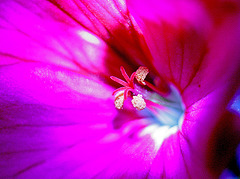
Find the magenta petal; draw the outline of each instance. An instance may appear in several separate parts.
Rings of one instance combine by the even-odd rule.
[[[211,89],[209,85],[216,89],[217,82],[224,83],[223,79],[230,79],[234,73],[239,70],[239,55],[238,51],[240,34],[239,33],[239,13],[238,12],[229,13],[226,17],[222,19],[221,24],[215,24],[216,22],[212,20],[212,16],[203,5],[203,4],[197,1],[157,1],[153,0],[149,1],[142,0],[137,2],[129,0],[129,7],[142,31],[145,39],[153,56],[153,64],[158,70],[161,76],[177,85],[181,91],[183,91],[190,86],[200,85],[206,93],[205,87]],[[220,9],[221,4],[219,1],[218,13],[221,14],[221,10],[223,11],[226,9]],[[195,97],[200,99],[201,95],[197,93],[192,100],[195,101]],[[184,94],[184,98],[193,98],[192,95]],[[198,78],[204,78],[209,80],[200,79]],[[188,106],[189,102],[185,99]],[[231,63],[228,62],[231,58]],[[218,79],[215,83],[216,78],[220,78]],[[236,7],[238,5],[233,3]]]
[[[234,117],[225,110],[239,83],[238,77],[239,69],[239,16],[236,10],[232,13],[228,13],[216,20],[208,8],[197,1],[140,1],[130,4],[130,14],[124,1],[102,1],[98,0],[68,1],[35,1],[27,2],[21,1],[6,1],[0,3],[1,40],[0,45],[1,60],[0,77],[0,144],[0,162],[1,170],[0,177],[39,178],[89,178],[93,177],[102,178],[185,178],[195,176],[202,178],[210,178],[218,176],[220,171],[225,164],[227,156],[217,160],[219,154],[213,155],[218,148],[220,139],[228,139],[229,135],[221,135],[222,130],[229,131]],[[128,73],[139,64],[147,64],[155,74],[159,74],[166,80],[175,84],[180,90],[187,108],[182,129],[177,132],[177,128],[171,133],[167,127],[160,127],[151,122],[149,115],[144,112],[136,113],[128,108],[124,111],[119,112],[114,107],[112,93],[113,89],[106,84],[106,76],[114,75],[121,65],[125,66]],[[223,164],[214,168],[214,161]],[[230,142],[230,152],[235,139]],[[229,125],[224,128],[226,118]]]
[[[216,128],[223,128],[216,126],[223,125],[223,119],[228,117],[231,124],[234,123],[231,115],[226,115],[227,106],[239,86],[240,64],[239,44],[240,38],[240,22],[239,3],[232,1],[225,7],[221,1],[216,1],[211,9],[206,8],[207,5],[199,1],[157,1],[153,0],[147,1],[143,0],[139,1],[129,0],[129,5],[130,11],[140,27],[151,52],[153,56],[153,63],[163,78],[168,81],[173,83],[179,88],[186,106],[186,110],[185,119],[182,128],[183,138],[188,142],[182,150],[185,157],[186,168],[189,168],[188,176],[194,176],[195,172],[200,174],[209,168],[208,164],[210,159],[210,150],[207,145],[213,145],[211,140],[217,135]],[[226,129],[234,132],[229,125]],[[234,141],[232,147],[234,148],[235,139],[231,139]],[[209,171],[213,172],[213,167]],[[224,145],[228,145],[225,141]]]
[[[91,140],[95,140],[110,131],[105,129],[111,124],[116,113],[112,99],[112,89],[102,83],[73,72],[67,71],[55,66],[48,66],[37,63],[21,63],[14,65],[2,66],[0,70],[0,101],[1,109],[0,114],[1,118],[0,122],[1,130],[1,145],[0,150],[1,156],[1,177],[9,177],[14,175],[18,176],[34,168],[47,162],[50,158],[54,158],[73,146],[79,143],[82,145]],[[40,171],[44,171],[43,167]]]
[[[229,80],[236,77],[240,67],[239,56],[239,40],[240,36],[239,31],[240,16],[239,11],[230,12],[221,19],[221,23],[216,23],[212,17],[220,14],[226,11],[221,5],[223,5],[220,1],[216,7],[217,14],[212,14],[216,11],[209,12],[202,3],[195,1],[157,1],[153,0],[149,1],[142,0],[137,3],[133,0],[129,0],[129,7],[142,31],[145,39],[153,56],[153,62],[162,77],[178,86],[179,90],[183,93],[183,97],[187,106],[188,106],[200,99],[219,86]],[[234,0],[231,5],[237,9],[239,6]],[[193,92],[197,94],[192,95]]]
[[[149,65],[149,59],[151,59],[151,56],[141,34],[139,34],[140,30],[136,23],[129,12],[127,8],[125,0],[112,0],[108,1],[96,0],[81,0],[79,1],[54,1],[53,4],[67,14],[71,18],[76,22],[101,38],[113,49],[115,53],[121,57],[126,64],[132,64],[128,65],[121,64],[126,68],[127,72],[133,72],[127,70],[132,70],[138,68],[139,63],[144,63]],[[114,70],[111,72],[114,73]]]
[[[83,74],[98,74],[110,76],[111,74],[110,70],[107,68],[107,64],[115,64],[111,66],[119,70],[119,66],[124,64],[123,60],[116,55],[114,51],[99,37],[87,30],[79,23],[75,22],[73,18],[68,16],[56,6],[49,2],[43,2],[33,1],[29,2],[13,1],[0,2],[0,22],[1,26],[0,31],[0,54],[1,60],[0,64],[7,64],[21,61],[30,62],[34,61],[57,65],[67,69],[81,72]]]
[[[91,109],[93,108],[100,112],[104,112],[112,114],[115,110],[112,101],[112,88],[99,81],[95,81],[88,77],[54,66],[44,65],[40,63],[20,63],[14,65],[2,66],[0,70],[1,78],[1,100],[2,108],[6,108],[6,112],[2,111],[6,114],[6,119],[12,119],[7,115],[13,115],[12,118],[17,116],[7,108],[12,108],[16,109],[25,105],[31,108],[35,105],[38,106],[49,106],[50,108],[63,109],[74,109],[74,111],[78,113],[77,109],[87,108]],[[92,119],[91,117],[87,112],[83,110],[80,117]],[[77,116],[72,115],[73,122],[78,122]],[[32,119],[37,123],[39,120]],[[106,101],[102,105],[101,101]],[[97,115],[97,113],[93,113],[92,115]],[[29,112],[27,109],[25,112]],[[51,121],[51,118],[47,120]]]
[[[2,66],[0,70],[0,99],[1,109],[0,114],[2,119],[0,123],[1,128],[0,139],[1,144],[0,153],[3,158],[0,159],[2,170],[0,177],[11,177],[26,178],[47,177],[52,178],[67,177],[72,178],[81,176],[85,178],[97,176],[103,177],[136,176],[146,176],[151,166],[152,161],[157,152],[157,148],[154,140],[150,135],[152,131],[142,134],[142,131],[151,124],[148,120],[143,119],[128,112],[126,116],[120,117],[120,126],[117,125],[118,114],[114,106],[111,93],[113,89],[104,84],[100,81],[51,65],[44,65],[40,63],[18,63],[20,64]],[[128,120],[123,123],[124,119]]]

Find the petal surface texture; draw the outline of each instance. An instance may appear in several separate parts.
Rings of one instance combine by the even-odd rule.
[[[22,0],[6,0],[0,2],[0,167],[0,178],[104,178],[217,178],[228,164],[239,141],[239,116],[233,114],[228,106],[239,86],[240,66],[240,5],[238,1],[216,0],[212,2],[204,1],[130,0],[126,2],[122,0],[53,0],[45,1],[35,0],[27,2]],[[127,105],[123,110],[115,109],[112,93],[118,86],[110,79],[111,75],[122,79],[119,67],[123,65],[128,75],[144,64],[150,71],[150,81],[159,80],[156,86],[160,91],[167,92],[168,83],[175,85],[181,94],[186,110],[181,128],[158,125],[147,110],[137,111]]]

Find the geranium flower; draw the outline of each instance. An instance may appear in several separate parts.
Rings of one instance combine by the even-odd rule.
[[[0,2],[0,59],[0,117],[0,158],[1,178],[11,177],[24,178],[188,178],[215,178],[219,176],[233,155],[239,141],[238,117],[232,113],[228,106],[239,85],[240,62],[239,57],[240,27],[239,2],[232,0],[197,1],[131,0],[127,3],[122,0],[50,1],[31,1],[9,0]],[[116,97],[111,94],[121,86],[116,79],[124,80],[123,75],[128,83],[122,83],[124,87],[117,91],[124,95],[122,106],[116,109],[114,103]],[[134,79],[139,67],[149,71],[140,82]],[[145,101],[144,107],[135,107],[139,104],[136,100]],[[132,106],[131,101],[136,96],[140,97],[134,101]],[[126,77],[133,73],[132,80]]]

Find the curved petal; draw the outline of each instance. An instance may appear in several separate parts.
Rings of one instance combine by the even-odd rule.
[[[1,119],[0,123],[1,129],[1,145],[0,152],[3,157],[0,161],[4,171],[0,177],[15,177],[24,178],[46,176],[51,177],[74,176],[95,176],[117,160],[121,160],[117,166],[103,174],[107,176],[134,175],[140,170],[139,176],[146,175],[152,159],[156,151],[152,139],[148,136],[143,139],[136,140],[133,136],[139,137],[137,131],[147,126],[146,121],[130,121],[139,117],[127,112],[127,116],[120,117],[113,105],[111,94],[113,90],[98,79],[102,71],[105,75],[110,71],[114,70],[114,66],[128,64],[115,54],[117,50],[109,48],[102,40],[83,28],[81,23],[72,21],[56,3],[42,2],[38,7],[38,1],[25,2],[19,1],[6,1],[0,3],[1,25],[1,35],[0,50],[1,54],[0,85],[0,102],[1,108],[0,113]],[[128,159],[134,154],[137,149],[139,153],[132,160]],[[107,159],[104,164],[99,165],[103,158]],[[149,153],[149,159],[145,157],[144,152]],[[135,168],[131,167],[140,162]],[[122,165],[123,161],[129,165]],[[123,170],[118,170],[121,166]]]
[[[159,132],[166,132],[152,127],[148,120],[143,120],[144,113],[140,116],[126,110],[127,117],[122,113],[117,113],[113,106],[111,98],[111,89],[96,77],[90,77],[89,72],[95,71],[97,75],[103,66],[114,67],[109,63],[120,57],[126,57],[125,62],[130,58],[134,59],[131,63],[138,61],[144,62],[152,56],[148,54],[148,49],[142,48],[145,44],[140,34],[136,34],[137,27],[128,13],[124,4],[113,1],[74,1],[42,2],[41,10],[36,4],[40,1],[35,1],[25,4],[20,1],[11,1],[1,4],[2,16],[1,26],[7,29],[2,36],[7,35],[6,46],[1,45],[2,57],[8,65],[11,59],[12,65],[1,66],[0,77],[0,101],[1,108],[0,115],[4,120],[0,120],[2,126],[0,140],[4,147],[0,149],[5,159],[0,161],[4,168],[3,177],[9,177],[16,176],[20,178],[39,177],[46,177],[46,170],[49,177],[103,177],[155,177],[160,175],[176,177],[193,175],[187,171],[186,163],[199,163],[198,159],[191,159],[202,155],[191,155],[186,138],[179,133],[170,136],[163,144],[159,137]],[[209,99],[214,99],[212,107],[219,103],[222,110],[227,104],[223,98],[215,99],[222,95],[232,96],[227,91],[235,85],[231,81],[221,88],[215,88],[231,76],[235,76],[236,63],[230,66],[233,71],[226,78],[222,78],[211,86],[214,90]],[[24,27],[24,32],[43,42],[45,46],[54,47],[54,52],[59,50],[63,56],[58,62],[55,55],[43,50],[40,43],[33,43],[18,35],[12,37],[11,28],[14,32],[18,26]],[[202,129],[205,125],[192,122],[184,125],[194,131],[189,140],[199,140],[203,149],[206,142],[201,143],[201,137],[198,130]],[[77,56],[77,65],[82,62],[87,71],[73,67],[72,62],[68,57],[66,52],[66,47],[71,46],[70,52]],[[70,67],[71,71],[56,67],[38,63],[18,63],[26,60],[29,56],[34,57],[33,61],[42,61],[60,66]],[[43,24],[39,23],[33,28],[27,24],[35,24],[33,20],[25,14],[28,8],[34,15],[41,14],[36,20],[44,19]],[[51,38],[57,32],[61,38],[67,33],[64,39],[64,48]],[[102,51],[106,52],[109,60],[112,52],[116,52],[118,57],[106,62],[102,55]],[[15,21],[19,14],[29,20],[25,26]],[[203,113],[195,115],[201,120],[211,111],[204,106]],[[111,48],[102,48],[103,42],[93,34],[100,36]],[[89,49],[85,49],[90,43],[90,48],[100,53],[94,57]],[[199,100],[202,94],[208,94],[205,85],[202,92],[194,98]],[[188,95],[192,93],[187,91],[185,101],[191,105],[192,100]],[[206,130],[210,129],[221,116],[220,113]],[[206,41],[202,42],[200,37],[201,44],[194,48],[199,49],[204,48]],[[82,59],[84,55],[78,55],[77,51],[86,53],[86,60]],[[51,33],[51,35],[38,36],[39,32]],[[10,11],[7,7],[15,7],[17,13]],[[69,26],[73,27],[73,34],[68,32]],[[211,118],[217,111],[216,107],[212,114],[207,119]],[[79,25],[86,27],[91,31],[83,30]],[[81,43],[80,48],[74,49],[77,43]],[[201,164],[198,173],[205,166]],[[47,18],[51,18],[50,23],[46,23]],[[18,41],[16,48],[12,45]],[[96,43],[100,40],[100,48]],[[215,73],[220,69],[215,67]],[[193,167],[193,173],[198,168]],[[41,27],[47,28],[42,32]],[[190,113],[190,120],[194,117]],[[158,150],[161,143],[163,147]],[[195,149],[196,143],[192,142]],[[64,65],[58,65],[59,61]],[[132,119],[140,119],[136,122]],[[209,132],[205,136],[210,136]],[[224,71],[229,74],[228,70]],[[157,135],[153,136],[156,131]],[[47,16],[43,16],[46,12]],[[187,130],[183,133],[187,134]]]
[[[0,114],[1,118],[0,123],[1,129],[1,145],[0,150],[1,156],[1,177],[6,177],[19,176],[32,169],[63,153],[75,145],[84,145],[96,140],[103,135],[111,131],[112,122],[117,114],[112,101],[112,89],[102,83],[73,72],[54,66],[47,66],[40,63],[19,63],[19,64],[3,66],[0,69],[0,103],[1,107]],[[91,155],[78,148],[78,152]],[[88,151],[94,145],[87,145]]]
[[[60,66],[70,70],[79,72],[86,75],[101,75],[106,78],[110,77],[112,71],[117,71],[122,64],[126,66],[126,62],[116,54],[114,50],[109,47],[102,39],[84,28],[80,23],[73,21],[73,19],[64,13],[55,5],[49,2],[40,2],[36,1],[26,2],[12,0],[14,1],[4,1],[0,3],[0,36],[1,40],[0,45],[0,50],[1,64],[9,64],[23,61],[28,62],[37,61]],[[111,64],[111,72],[109,69],[109,64]]]
[[[181,92],[185,104],[187,108],[183,125],[182,131],[184,142],[182,151],[189,169],[189,175],[193,177],[196,172],[201,176],[202,168],[219,175],[218,171],[208,165],[210,158],[213,160],[210,156],[213,152],[208,146],[213,146],[213,136],[221,138],[216,129],[223,127],[225,119],[229,119],[229,125],[225,128],[233,133],[236,131],[234,124],[234,117],[229,114],[226,110],[231,99],[239,86],[240,57],[239,48],[240,33],[239,35],[240,14],[238,1],[215,1],[214,6],[210,3],[199,1],[157,1],[153,0],[149,1],[142,0],[137,2],[133,0],[129,0],[129,6],[130,10],[143,32],[143,34],[153,56],[153,63],[156,67],[163,78],[175,84]],[[235,143],[240,140],[234,137],[230,147],[236,147]],[[222,167],[216,166],[216,169],[220,169]],[[226,166],[225,160],[222,164]],[[227,2],[228,6],[223,6]],[[220,144],[215,143],[215,147]],[[229,153],[234,152],[229,149]],[[228,145],[226,142],[222,145]]]
[[[239,31],[239,11],[230,12],[221,19],[221,23],[217,23],[213,20],[213,16],[223,13],[225,9],[220,9],[222,1],[217,3],[216,10],[208,12],[203,3],[196,1],[154,1],[156,0],[147,1],[143,0],[137,3],[133,0],[129,0],[129,7],[141,29],[148,45],[153,56],[153,63],[158,70],[161,76],[175,84],[183,94],[185,102],[187,106],[198,100],[197,97],[202,98],[203,94],[192,95],[184,94],[186,88],[191,89],[194,87],[194,91],[201,92],[205,91],[207,93],[227,79],[231,79],[239,69],[239,40],[240,36]],[[237,2],[233,1],[232,6],[239,7]],[[217,12],[218,14],[212,14],[212,12]],[[231,58],[231,63],[228,62]],[[205,78],[209,80],[201,79]]]
[[[9,65],[1,66],[0,71],[0,103],[1,107],[0,114],[1,118],[0,123],[0,144],[1,142],[0,152],[1,158],[0,163],[2,168],[1,177],[16,177],[21,178],[44,177],[58,178],[61,177],[78,178],[80,176],[85,178],[98,177],[130,177],[137,176],[141,178],[147,175],[159,147],[156,143],[156,137],[160,140],[159,131],[148,118],[148,114],[142,113],[138,115],[134,112],[128,110],[118,113],[114,106],[112,96],[112,89],[100,81],[53,65],[48,65],[37,62],[27,63],[20,63]],[[155,140],[151,135],[156,132]]]
[[[118,113],[114,107],[113,100],[111,94],[113,89],[100,82],[80,74],[63,69],[53,65],[47,65],[36,62],[34,63],[20,63],[12,65],[8,65],[0,67],[0,103],[1,107],[0,114],[1,118],[0,123],[1,128],[0,139],[1,146],[0,151],[1,158],[0,162],[2,170],[1,177],[16,177],[21,178],[44,177],[57,178],[62,177],[77,178],[80,176],[85,178],[98,177],[130,177],[137,176],[141,178],[147,175],[159,146],[150,134],[159,133],[156,126],[151,127],[153,124],[147,119],[148,115],[143,113],[139,116],[134,112],[128,110]],[[158,134],[155,138],[160,139]]]
[[[57,0],[55,1],[51,1],[51,3],[58,7],[62,12],[70,17],[76,22],[87,29],[103,39],[111,48],[117,54],[124,59],[126,63],[131,64],[131,65],[126,66],[128,72],[132,72],[134,67],[135,71],[139,65],[135,63],[143,63],[148,64],[151,56],[141,34],[139,34],[140,30],[132,17],[129,13],[126,5],[125,0],[111,0],[107,1],[95,0],[84,0],[76,1],[72,0],[68,1],[63,1]],[[110,62],[106,65],[112,65]],[[115,75],[113,69],[112,73]]]

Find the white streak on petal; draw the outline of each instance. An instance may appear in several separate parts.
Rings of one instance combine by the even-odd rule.
[[[155,149],[158,150],[162,144],[164,140],[173,134],[177,132],[178,128],[177,126],[176,126],[169,128],[169,126],[164,126],[160,127],[157,125],[151,125],[147,127],[139,134],[140,137],[146,135],[150,134],[151,138],[154,140],[155,144]]]
[[[88,42],[93,44],[98,45],[100,44],[100,42],[97,37],[96,37],[88,32],[84,31],[79,31],[78,33],[80,36],[82,38]]]

